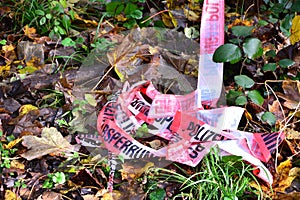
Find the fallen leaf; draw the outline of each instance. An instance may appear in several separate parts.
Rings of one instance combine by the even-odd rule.
[[[38,110],[38,108],[37,107],[30,104],[25,104],[27,105],[22,105],[19,110],[20,117],[22,115],[24,115],[33,110]]]
[[[25,165],[17,160],[13,160],[10,162],[11,168],[21,169],[25,169]]]
[[[152,162],[148,162],[145,166],[141,168],[138,166],[134,166],[126,163],[122,165],[122,169],[118,171],[120,171],[121,172],[122,180],[129,180],[127,181],[133,180],[138,178],[151,167],[155,166],[154,165]]]
[[[291,32],[290,40],[293,45],[300,40],[300,15],[296,15],[293,19],[292,21]]]
[[[61,200],[63,199],[62,194],[50,191],[47,191],[45,192],[41,195],[39,196],[37,200]]]
[[[36,29],[32,27],[31,29],[27,24],[23,29],[24,33],[24,35],[32,39],[34,39],[34,38],[36,35]]]
[[[4,199],[7,200],[21,200],[21,198],[20,197],[16,197],[18,196],[13,192],[11,190],[7,190],[5,191],[5,195]]]
[[[22,144],[28,148],[30,150],[20,155],[23,157],[27,159],[28,160],[32,160],[48,154],[61,155],[61,153],[71,152],[76,150],[75,148],[76,146],[71,145],[61,134],[56,128],[52,127],[50,128],[45,128],[42,130],[41,137],[33,136],[32,135],[26,136],[22,136],[23,140]]]
[[[4,144],[4,148],[7,149],[11,149],[12,148],[20,142],[22,141],[22,138],[18,138],[10,142],[6,145],[7,144]]]
[[[291,185],[292,181],[297,177],[292,175],[290,175],[290,171],[292,168],[292,163],[289,159],[281,163],[280,164],[277,168],[276,170],[277,172],[277,178],[275,179],[274,186],[275,184],[274,190],[280,192],[284,192],[286,188],[287,188]]]

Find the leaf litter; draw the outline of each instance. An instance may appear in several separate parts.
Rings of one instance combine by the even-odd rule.
[[[74,91],[75,97],[69,94],[72,84],[66,87],[61,78],[62,75],[68,83],[74,81],[73,72],[69,71],[56,75],[51,75],[54,70],[52,65],[39,65],[43,62],[42,56],[19,63],[23,66],[23,71],[17,70],[17,58],[16,47],[11,44],[2,46],[1,56],[5,58],[7,63],[1,67],[1,76],[4,81],[1,85],[1,98],[4,102],[4,108],[1,101],[1,121],[4,135],[1,139],[5,144],[6,149],[17,147],[22,151],[16,154],[34,162],[39,158],[60,157],[66,157],[66,152],[85,152],[84,147],[79,150],[74,147],[75,142],[66,140],[62,135],[68,134],[67,127],[57,125],[57,119],[65,119],[75,124],[81,124],[89,129],[78,129],[78,133],[95,133],[96,112],[94,112],[95,102],[90,96],[94,96],[98,105],[103,105],[107,100],[105,96],[99,94],[111,94],[121,88],[123,79],[133,83],[141,80],[152,79],[163,93],[178,91],[194,90],[195,86],[190,80],[195,80],[198,59],[197,46],[194,53],[181,54],[182,49],[177,50],[174,46],[168,47],[164,42],[155,43],[158,38],[152,37],[157,35],[153,29],[144,29],[142,33],[134,30],[125,37],[119,34],[109,36],[117,43],[110,53],[106,55],[107,49],[95,49],[89,55],[91,59],[87,59],[78,72]],[[292,129],[287,130],[289,143],[287,149],[293,151],[282,155],[286,157],[298,154],[298,137],[299,125],[297,112],[299,99],[299,81],[288,81],[283,81],[281,93],[276,93],[280,101],[276,104],[272,97],[266,101],[267,105],[273,105],[273,113],[277,113],[276,116],[287,117],[295,115],[289,123]],[[281,172],[276,184],[281,186],[275,190],[282,193],[290,186],[297,189],[292,183],[297,175],[293,174],[291,164],[296,166],[298,164],[287,159],[277,167],[277,172]],[[45,108],[31,109],[29,105],[34,106],[38,105],[37,101],[49,91],[40,91],[48,88],[53,89],[58,88],[63,92],[65,105],[58,108],[50,108],[46,106],[55,100],[50,98],[48,103],[41,104]],[[88,111],[84,114],[79,110],[72,122],[67,116],[61,117],[66,111],[71,111],[74,98],[82,100],[89,102],[81,107]],[[48,38],[39,37],[34,29],[27,26],[24,30],[24,36],[32,40],[51,44],[46,48],[54,48]],[[141,199],[144,194],[138,185],[128,185],[124,184],[120,190],[128,190]],[[182,36],[178,38],[171,33],[162,33],[163,37],[171,39],[171,45],[178,45],[181,40]],[[169,23],[169,26],[174,26],[175,18],[181,16],[174,14],[163,15],[165,23]],[[50,197],[61,199],[61,194],[53,192],[45,192],[37,198],[46,199]],[[94,174],[83,175],[87,177],[80,177],[75,181],[75,176],[73,181],[79,184],[81,181],[86,182],[90,179],[96,179]],[[294,48],[283,57],[297,60],[298,49]],[[5,190],[5,197],[9,198],[18,199],[16,190]],[[6,78],[10,78],[19,73],[23,74],[34,73],[25,77],[27,78],[15,77],[20,80],[9,82]],[[262,79],[251,71],[251,67],[256,66],[252,63],[245,68],[257,82]],[[287,66],[287,70],[291,74],[297,75],[297,63],[292,66]],[[261,34],[262,28],[252,30],[260,37],[264,37],[265,41],[271,34]],[[65,50],[56,48],[51,54],[65,55]],[[90,197],[97,199],[94,195],[99,188],[94,191],[87,191],[87,194],[82,194],[83,198],[88,198],[89,192],[94,194]],[[254,23],[244,22],[233,22],[240,25],[252,26]],[[6,137],[13,134],[17,139],[9,142]],[[189,19],[199,20],[192,11],[189,15]],[[82,115],[90,115],[92,119],[84,121]],[[22,112],[21,105],[28,105],[27,111]],[[274,74],[278,75],[283,72],[278,67]],[[118,76],[112,72],[107,73],[110,68],[115,69]],[[23,169],[15,163],[10,163],[15,168]],[[121,169],[125,170],[133,168],[133,164]],[[280,106],[284,106],[285,116],[281,111]],[[130,174],[134,177],[144,171]],[[298,33],[296,29],[295,40],[297,44]],[[177,76],[177,81],[173,81],[173,73]],[[48,124],[58,128],[45,128]],[[253,106],[254,113],[259,112],[255,109],[262,109]],[[96,26],[92,21],[83,21]],[[24,159],[20,159],[24,164],[29,165]],[[119,191],[115,191],[114,195],[120,196]],[[251,58],[257,56],[248,52]],[[71,54],[75,51],[71,49],[67,54]],[[82,172],[87,170],[78,170],[78,175]],[[99,77],[104,77],[103,81],[99,81]],[[19,146],[23,137],[23,146]],[[69,63],[77,66],[77,62]],[[175,53],[168,51],[176,49]],[[96,64],[89,64],[92,60]],[[156,142],[150,140],[146,143]],[[63,86],[58,87],[58,82]],[[85,84],[82,88],[81,82]],[[134,39],[140,37],[138,41]],[[96,183],[96,187],[101,187]],[[179,9],[180,5],[175,7]],[[292,34],[294,30],[292,25]],[[31,66],[36,68],[28,68]]]

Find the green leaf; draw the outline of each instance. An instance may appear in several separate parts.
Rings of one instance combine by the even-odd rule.
[[[135,11],[131,12],[130,16],[135,19],[141,19],[143,15],[142,11],[138,10],[133,10]]]
[[[42,25],[46,23],[46,17],[42,17],[40,20],[39,24]]]
[[[66,30],[70,30],[69,29],[71,25],[70,17],[66,15],[63,15],[62,22],[62,24]]]
[[[56,26],[58,31],[61,35],[66,35],[66,31],[60,26]]]
[[[251,88],[254,84],[255,83],[252,79],[245,75],[238,75],[234,77],[235,82],[240,86],[244,88]]]
[[[132,3],[127,3],[125,8],[124,11],[125,15],[127,15],[131,16],[131,15],[134,11],[138,10],[138,9],[137,5],[136,5]]]
[[[45,14],[45,12],[41,10],[35,10],[35,14],[42,16],[46,15]]]
[[[291,7],[291,11],[294,12],[300,12],[300,1],[294,1],[293,5]]]
[[[61,43],[63,46],[71,46],[75,47],[76,43],[75,41],[74,41],[70,38],[66,38],[62,40]]]
[[[254,90],[251,91],[250,90],[247,96],[251,99],[252,102],[256,104],[261,106],[263,104],[264,100],[264,99],[259,92],[260,91]]]
[[[276,54],[275,50],[271,50],[267,51],[265,55],[269,57],[273,58],[277,55]]]
[[[223,62],[229,62],[232,64],[236,63],[240,60],[242,56],[240,48],[236,45],[232,44],[224,44],[217,48],[213,55],[213,61],[218,63]]]
[[[274,114],[270,112],[266,112],[262,115],[261,119],[266,122],[271,126],[275,125],[276,121],[276,118]]]
[[[241,106],[246,104],[247,103],[247,99],[246,96],[240,96],[236,98],[235,103],[236,105],[240,105]]]
[[[255,59],[263,55],[263,51],[262,44],[260,40],[256,38],[249,38],[248,40],[247,38],[243,44],[243,50],[249,59]]]
[[[155,190],[150,193],[149,196],[150,200],[164,200],[164,199],[166,195],[166,193],[164,189],[160,188],[159,188]]]
[[[275,71],[277,67],[276,63],[267,63],[269,64],[266,64],[261,68],[265,71]]]
[[[106,12],[110,15],[119,15],[124,9],[124,4],[120,2],[111,2],[107,4],[106,5]]]
[[[4,45],[8,42],[4,39],[0,40],[0,45]]]
[[[49,19],[53,18],[52,17],[52,16],[49,12],[47,15],[46,13],[46,18]]]
[[[61,184],[65,183],[66,179],[65,174],[62,172],[56,172],[52,178],[53,182],[56,183]]]
[[[227,103],[230,105],[236,105],[236,101],[235,103],[236,98],[244,94],[240,91],[230,90],[226,96]]]
[[[232,32],[235,36],[242,37],[240,36],[245,37],[250,36],[252,34],[252,30],[255,28],[252,26],[233,26],[232,28]]]
[[[286,68],[295,64],[296,63],[292,60],[288,59],[283,59],[278,62],[278,63],[282,68]]]

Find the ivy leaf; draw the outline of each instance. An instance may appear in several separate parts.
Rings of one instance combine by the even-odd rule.
[[[261,119],[269,124],[270,126],[275,125],[276,121],[276,118],[273,113],[269,112],[265,112],[262,116]]]
[[[234,77],[235,82],[240,86],[244,88],[251,88],[254,84],[255,83],[252,79],[245,75],[238,75]]]
[[[264,99],[259,92],[260,91],[254,90],[250,91],[249,90],[248,97],[250,98],[252,102],[256,104],[261,106],[263,104],[264,100]]]
[[[232,32],[235,36],[242,37],[240,36],[245,37],[250,36],[252,34],[252,30],[255,28],[252,26],[233,26],[232,28]]]
[[[269,63],[267,64],[262,67],[263,71],[275,71],[277,67],[276,63]]]
[[[236,45],[232,44],[225,44],[218,47],[214,53],[213,57],[213,61],[218,63],[223,62],[229,62],[232,64],[236,63],[240,60],[242,56],[240,48]]]
[[[246,104],[247,102],[247,98],[244,96],[240,96],[236,98],[235,103],[237,105],[241,105],[241,106]]]
[[[255,59],[263,55],[263,51],[262,44],[260,40],[256,38],[249,38],[248,40],[247,38],[243,44],[243,50],[249,59]]]
[[[286,68],[295,64],[296,63],[292,60],[288,59],[283,59],[278,62],[278,63],[282,68]]]
[[[65,174],[62,172],[56,172],[52,178],[53,182],[59,184],[61,184],[65,183],[66,179]]]
[[[241,91],[230,90],[226,96],[227,103],[230,105],[236,105],[236,99],[243,94]]]

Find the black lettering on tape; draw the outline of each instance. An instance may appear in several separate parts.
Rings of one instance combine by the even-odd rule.
[[[118,132],[117,132],[110,138],[109,142],[110,144],[112,140],[116,140],[117,139],[122,135]]]
[[[117,140],[113,146],[114,146],[114,147],[119,149],[120,147],[118,146],[119,142],[120,144],[124,144],[124,140],[122,139],[125,139],[125,141],[128,141],[126,137],[123,136],[121,137]],[[118,133],[118,132],[117,131],[117,133]]]
[[[126,152],[129,146],[133,144],[132,143],[130,140],[127,140],[126,142],[122,144],[122,146],[118,149],[121,151]]]

